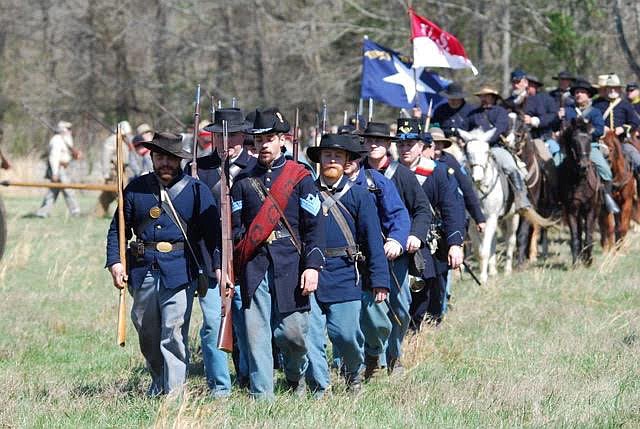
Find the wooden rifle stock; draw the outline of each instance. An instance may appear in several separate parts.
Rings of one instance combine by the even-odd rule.
[[[293,131],[292,141],[293,157],[294,161],[298,162],[299,156],[299,143],[298,139],[299,127],[299,108],[296,108],[295,117],[295,121]]]
[[[219,281],[219,286],[222,304],[222,316],[217,347],[221,350],[230,353],[233,351],[233,336],[232,303],[234,288],[227,288],[227,278],[232,285],[235,284],[235,276],[233,264],[233,248],[231,220],[231,210],[229,186],[229,171],[228,140],[227,121],[223,121],[223,150],[221,155],[220,192],[221,228],[222,241],[221,250],[221,275]]]
[[[201,89],[200,84],[198,84],[196,92],[195,102],[194,121],[193,140],[192,155],[191,172],[191,176],[197,179],[198,178],[197,157],[198,138],[200,118],[200,95]]]
[[[117,127],[116,134],[116,156],[117,178],[117,197],[118,235],[119,251],[120,261],[123,267],[124,273],[127,274],[126,245],[124,210],[124,200],[123,196],[124,182],[124,161],[122,155],[122,138],[119,127]],[[125,284],[124,288],[119,290],[119,299],[117,329],[117,342],[119,346],[124,347],[126,339],[126,310],[127,312],[126,298],[127,288]]]
[[[6,180],[0,181],[0,185],[5,186],[30,187],[56,189],[70,189],[83,190],[98,191],[117,192],[118,190],[117,186],[112,184],[100,184],[78,183],[47,182],[37,182],[15,181]]]

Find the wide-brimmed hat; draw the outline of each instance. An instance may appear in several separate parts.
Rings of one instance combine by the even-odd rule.
[[[447,99],[463,99],[469,95],[464,91],[462,86],[455,82],[453,82],[448,85],[446,89],[439,92],[438,95],[439,95]]]
[[[252,124],[246,132],[253,135],[281,133],[287,133],[290,129],[290,125],[276,106],[262,110],[256,109],[254,118]]]
[[[253,127],[252,124],[245,120],[243,112],[239,109],[235,108],[216,109],[214,116],[214,122],[203,129],[210,132],[219,133],[223,133],[223,121],[227,121],[227,129],[229,133],[244,132]]]
[[[638,83],[636,82],[632,82],[627,84],[625,89],[627,92],[635,89],[639,89],[640,87]]]
[[[604,82],[605,83],[601,86],[608,87],[621,87],[622,85],[619,77],[615,74],[609,74]]]
[[[422,132],[421,121],[416,118],[399,118],[397,121],[397,138],[400,140],[418,140],[422,139]]]
[[[555,80],[575,80],[576,78],[573,74],[568,71],[560,71],[557,76],[553,76],[552,79]]]
[[[356,130],[355,126],[350,124],[345,124],[347,125],[340,125],[337,130],[337,134],[351,134]]]
[[[145,123],[141,123],[136,129],[136,133],[139,135],[149,132],[153,133],[154,131],[152,127],[149,124]]]
[[[153,152],[157,152],[175,156],[179,158],[188,159],[192,157],[191,153],[187,152],[183,148],[182,136],[171,132],[166,131],[164,132],[156,132],[151,141],[142,142],[141,144],[143,145]]]
[[[488,86],[482,86],[480,90],[474,93],[474,95],[478,96],[485,95],[494,95],[499,98],[501,98],[500,94],[497,90],[492,87]]]
[[[570,91],[571,95],[575,95],[575,90],[579,89],[583,89],[587,91],[590,96],[593,96],[597,92],[595,88],[585,79],[583,78],[577,77],[572,84],[570,88]]]
[[[431,127],[428,132],[431,136],[434,143],[441,143],[443,148],[447,148],[451,146],[453,142],[447,137],[442,129],[438,127]]]
[[[322,150],[331,149],[337,149],[346,151],[348,155],[351,159],[357,159],[361,157],[361,153],[355,149],[353,142],[354,142],[352,135],[342,134],[324,134],[322,137],[319,145],[310,147],[306,150],[307,157],[311,162],[320,163],[320,154]]]
[[[533,84],[538,86],[539,87],[543,87],[544,85],[544,83],[534,75],[527,75],[527,79],[529,83],[533,83]]]
[[[373,137],[386,139],[391,140],[397,140],[397,137],[391,136],[390,132],[390,128],[388,124],[384,123],[376,122],[369,122],[364,130],[360,134],[360,136],[365,137]]]
[[[610,74],[602,74],[597,76],[597,83],[592,86],[597,89],[597,88],[604,87]]]

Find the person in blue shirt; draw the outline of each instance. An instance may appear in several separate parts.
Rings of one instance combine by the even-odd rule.
[[[389,288],[389,274],[383,246],[382,232],[374,203],[367,189],[352,182],[344,174],[344,168],[349,160],[359,158],[360,154],[351,148],[351,135],[324,134],[319,146],[307,148],[308,159],[320,165],[320,176],[316,183],[321,194],[322,212],[325,217],[324,230],[326,245],[324,252],[326,263],[320,274],[317,291],[311,298],[311,318],[308,336],[308,348],[309,366],[306,373],[307,380],[317,397],[322,396],[329,386],[330,377],[325,350],[325,328],[333,345],[340,350],[342,362],[342,373],[345,377],[348,391],[357,392],[361,387],[364,356],[364,336],[360,327],[361,291],[365,277],[376,303],[385,301]]]
[[[182,150],[181,136],[170,133],[156,133],[152,141],[142,143],[151,150],[154,172],[136,178],[127,185],[123,194],[125,228],[127,240],[135,233],[136,241],[129,244],[128,273],[124,272],[119,253],[117,211],[114,215],[107,235],[106,264],[112,276],[115,288],[123,288],[127,277],[129,292],[133,298],[131,317],[139,337],[140,346],[152,378],[148,394],[153,396],[181,390],[186,380],[189,355],[188,350],[188,330],[197,274],[202,268],[202,255],[198,255],[197,241],[204,240],[205,250],[214,261],[214,269],[220,266],[213,256],[219,247],[220,233],[219,215],[215,201],[208,187],[201,182],[183,174],[180,165],[181,160],[191,156]],[[183,235],[178,223],[182,224],[189,241]]]
[[[444,131],[446,135],[454,135],[456,129],[467,129],[467,122],[470,112],[478,107],[467,102],[465,99],[467,95],[460,84],[452,82],[447,88],[439,93],[440,96],[446,98],[447,102],[437,107],[434,112],[433,117],[432,124],[438,124],[440,128]]]

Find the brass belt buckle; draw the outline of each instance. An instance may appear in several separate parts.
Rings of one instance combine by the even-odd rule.
[[[275,230],[271,232],[265,241],[267,244],[271,244],[277,239],[276,237]]]
[[[165,253],[169,252],[172,250],[173,246],[171,243],[167,242],[158,242],[156,245],[156,250],[160,252]]]

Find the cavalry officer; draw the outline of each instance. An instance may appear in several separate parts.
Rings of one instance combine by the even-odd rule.
[[[255,165],[256,161],[243,149],[244,133],[250,126],[245,120],[242,111],[232,108],[215,110],[214,123],[205,126],[198,136],[202,146],[206,142],[213,147],[211,153],[197,160],[198,178],[208,186],[220,207],[220,185],[221,159],[219,155],[223,149],[223,121],[227,121],[229,163],[226,167],[231,187],[234,180],[245,168]],[[227,354],[217,348],[218,337],[221,320],[221,297],[219,293],[208,293],[199,299],[203,317],[203,323],[200,333],[205,373],[209,389],[214,397],[224,397],[230,395],[231,383],[227,360]],[[246,346],[245,333],[239,287],[234,296],[233,327],[237,345],[233,350],[237,357],[236,373],[239,384],[246,384],[248,377],[248,370],[245,356]],[[207,263],[211,289],[216,287],[215,273],[211,269],[211,264]],[[184,168],[185,174],[191,174],[191,161]]]
[[[429,244],[422,251],[425,262],[425,268],[422,274],[423,288],[418,292],[412,294],[411,313],[414,329],[418,329],[426,316],[436,325],[440,323],[446,298],[447,274],[450,267],[456,269],[463,261],[463,252],[462,245],[464,241],[465,219],[464,202],[452,170],[451,173],[446,164],[433,161],[435,155],[431,135],[422,133],[420,123],[412,119],[402,118],[398,120],[398,148],[402,164],[414,172],[430,202],[433,215],[431,232],[437,231],[441,236],[437,243],[439,249],[435,249],[435,240],[429,240]]]
[[[549,94],[555,101],[558,106],[566,106],[573,103],[573,101],[571,98],[570,90],[576,78],[573,74],[567,71],[562,71],[556,76],[554,76],[551,78],[558,81],[558,87],[550,92]]]
[[[465,101],[467,95],[460,84],[453,82],[444,90],[438,94],[446,99],[447,103],[442,104],[435,109],[433,116],[433,122],[439,124],[440,128],[448,135],[454,135],[456,129],[467,129],[466,121],[469,113],[477,107]]]
[[[381,303],[386,299],[389,288],[389,273],[384,251],[381,228],[374,203],[366,188],[355,184],[343,172],[350,159],[360,159],[360,153],[352,147],[352,136],[346,135],[327,134],[322,137],[320,146],[307,148],[307,159],[320,164],[320,177],[316,182],[321,194],[322,212],[325,217],[324,227],[326,264],[319,277],[318,289],[311,299],[311,318],[308,339],[309,367],[307,371],[307,380],[317,396],[321,397],[330,385],[330,376],[325,351],[325,328],[334,347],[340,351],[342,363],[342,372],[345,377],[348,391],[357,392],[361,386],[364,355],[364,337],[360,327],[361,294],[363,278],[367,279],[376,303]]]
[[[324,267],[321,204],[317,189],[308,171],[301,164],[286,160],[282,152],[290,125],[276,107],[257,111],[252,126],[247,132],[254,135],[257,154],[257,164],[232,186],[232,212],[234,237],[238,240],[234,254],[234,262],[239,281],[245,320],[250,384],[250,392],[254,398],[273,399],[273,369],[272,338],[284,357],[284,371],[289,388],[301,395],[305,392],[304,374],[308,365],[306,340],[309,322],[309,296],[317,287],[319,271]]]
[[[626,91],[627,98],[638,114],[640,115],[640,87],[637,82],[628,83],[625,89]]]
[[[151,150],[154,172],[132,180],[124,191],[124,211],[127,239],[135,233],[137,241],[129,243],[130,254],[128,280],[129,291],[133,298],[131,317],[139,337],[141,349],[153,378],[148,393],[153,396],[180,390],[185,383],[189,358],[188,347],[188,330],[197,273],[202,267],[202,255],[198,255],[197,241],[204,240],[207,254],[212,258],[219,243],[220,226],[217,207],[208,187],[201,182],[183,174],[180,165],[181,159],[189,158],[190,154],[182,150],[181,136],[170,133],[156,133],[152,141],[143,144]],[[115,213],[107,237],[107,266],[113,278],[114,286],[123,288],[125,275],[119,256],[118,233],[118,217]],[[187,234],[188,242],[182,231]]]
[[[427,234],[428,227],[431,222],[431,214],[428,207],[428,201],[415,176],[408,168],[391,158],[388,152],[391,141],[397,140],[389,134],[389,125],[382,123],[370,122],[362,134],[368,154],[363,163],[365,168],[377,170],[393,182],[411,218],[411,226],[408,238],[404,248],[405,252],[390,263],[391,284],[389,302],[390,307],[389,317],[392,322],[392,329],[389,335],[386,351],[379,363],[382,366],[387,366],[389,373],[393,372],[395,366],[401,355],[402,342],[409,326],[410,319],[409,310],[411,296],[409,288],[409,269],[410,259],[422,246]],[[378,357],[365,355],[365,378],[369,378],[374,375],[378,366]]]
[[[608,212],[617,214],[620,210],[612,196],[612,182],[613,176],[611,168],[602,153],[598,142],[604,133],[604,120],[600,111],[592,106],[591,98],[596,92],[592,85],[587,81],[581,78],[576,78],[570,91],[575,104],[568,106],[560,111],[560,116],[565,117],[569,122],[577,118],[584,118],[591,124],[592,130],[592,139],[590,155],[590,159],[594,164],[603,184],[604,203]]]

